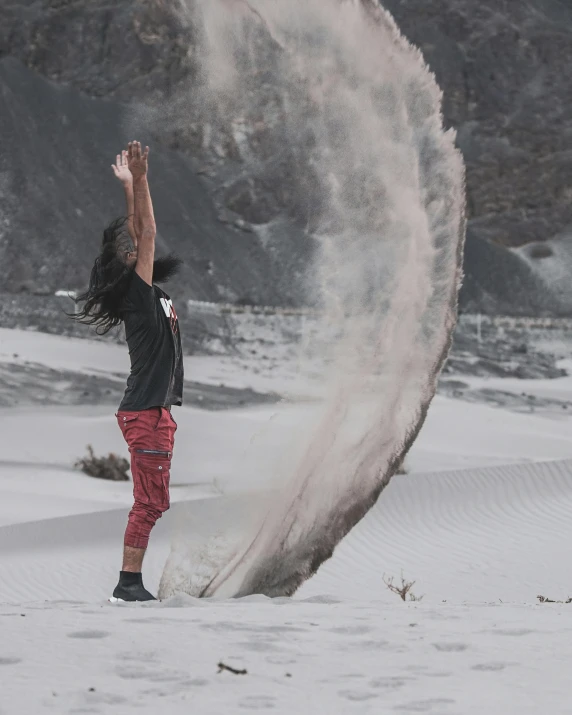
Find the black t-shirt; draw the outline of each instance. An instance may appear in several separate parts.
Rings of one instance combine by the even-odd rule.
[[[118,410],[136,411],[156,407],[165,407],[182,404],[183,386],[183,360],[178,319],[170,297],[158,287],[148,285],[134,270],[122,307],[122,312],[131,362],[131,370],[127,383],[126,392]]]

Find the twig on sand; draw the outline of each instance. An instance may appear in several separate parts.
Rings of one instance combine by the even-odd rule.
[[[231,672],[232,673],[236,675],[242,675],[247,674],[247,670],[245,669],[236,669],[221,662],[219,662],[218,665],[218,673],[225,671]]]

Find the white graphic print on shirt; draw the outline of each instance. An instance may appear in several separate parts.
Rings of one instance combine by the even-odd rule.
[[[171,299],[160,298],[160,301],[167,318],[169,318],[170,325],[173,333],[176,333],[178,330],[177,315],[173,305]]]

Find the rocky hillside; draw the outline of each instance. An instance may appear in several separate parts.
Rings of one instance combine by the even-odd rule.
[[[183,128],[160,111],[184,88],[187,104],[193,107],[199,45],[191,13],[182,23],[172,0],[0,0],[0,131],[12,139],[0,147],[0,219],[5,216],[0,258],[9,259],[3,289],[14,291],[26,286],[52,287],[54,271],[68,283],[86,278],[89,261],[83,246],[95,227],[102,226],[108,207],[121,208],[114,184],[100,177],[127,128],[145,127],[165,147],[155,153],[160,225],[165,246],[183,251],[188,264],[183,284],[194,297],[288,303],[300,302],[302,295],[296,279],[312,246],[297,226],[301,207],[287,167],[261,181],[242,172],[239,181],[232,181],[222,167],[240,159],[231,143],[208,144],[198,114]],[[572,221],[572,90],[568,70],[572,63],[572,5],[566,0],[530,0],[526,3],[491,0],[384,0],[406,36],[421,48],[444,91],[444,121],[455,128],[467,165],[469,232],[463,304],[465,308],[507,312],[566,312],[566,306],[551,300],[528,266],[512,253],[484,242],[510,247],[552,239]],[[277,228],[262,241],[251,229],[273,220]],[[30,150],[36,149],[39,164],[30,169]],[[92,172],[92,183],[86,194],[84,171]],[[264,146],[260,149],[271,159],[276,148]],[[283,250],[285,232],[289,237],[288,251]],[[27,72],[12,57],[37,74]],[[154,109],[143,113],[141,104]]]
[[[10,57],[0,61],[0,258],[3,267],[0,290],[11,293],[53,294],[58,289],[80,289],[86,283],[106,223],[125,212],[122,189],[111,173],[111,164],[118,149],[126,144],[131,112],[130,107],[111,100],[93,99],[69,87],[48,81]],[[205,182],[201,180],[191,157],[159,146],[151,158],[151,183],[159,232],[157,241],[160,252],[174,251],[185,259],[184,269],[174,284],[178,294],[205,300],[224,300],[272,304],[297,298],[293,270],[286,285],[282,268],[257,236],[246,227],[237,228],[218,216]]]
[[[447,123],[458,130],[458,142],[467,163],[468,213],[475,236],[511,246],[550,238],[572,220],[572,86],[568,79],[572,60],[572,4],[567,0],[479,0],[384,0],[383,5],[391,11],[407,37],[422,50],[444,91],[444,114]]]

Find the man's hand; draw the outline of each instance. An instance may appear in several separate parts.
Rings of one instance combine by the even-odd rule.
[[[121,154],[117,155],[116,160],[116,164],[112,164],[112,168],[117,179],[124,185],[132,185],[133,177],[128,165],[128,152],[124,149]]]
[[[130,143],[129,141],[127,155],[128,167],[132,175],[134,180],[146,176],[148,168],[149,147],[147,146],[143,152],[139,141],[134,141]]]

